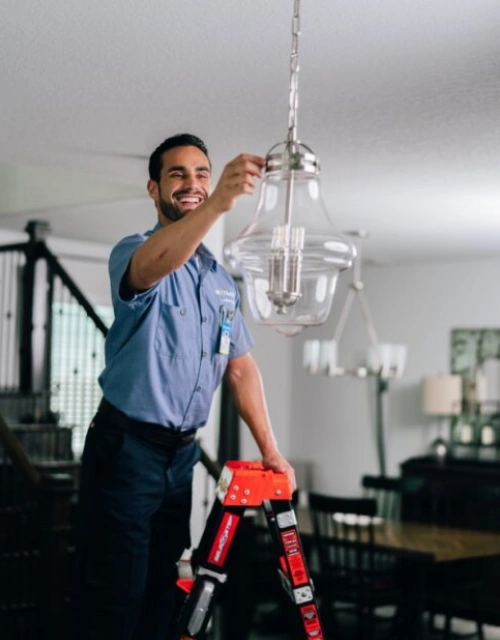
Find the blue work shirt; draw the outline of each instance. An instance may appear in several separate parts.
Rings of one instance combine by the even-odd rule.
[[[105,348],[105,368],[99,378],[105,399],[131,418],[176,429],[185,430],[204,425],[207,421],[213,394],[221,380],[229,359],[244,355],[254,344],[241,315],[239,291],[233,279],[204,245],[200,245],[196,253],[181,267],[164,278],[149,290],[135,294],[126,291],[122,283],[134,251],[153,233],[162,227],[158,223],[153,230],[124,238],[112,250],[109,262],[111,289],[115,318],[107,337]],[[228,349],[221,348],[221,331],[229,329],[230,337]]]

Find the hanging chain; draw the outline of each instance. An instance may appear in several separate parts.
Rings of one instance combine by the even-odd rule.
[[[297,139],[296,135],[297,123],[298,93],[298,77],[299,69],[298,46],[300,31],[300,21],[299,10],[300,0],[294,0],[294,13],[292,21],[292,47],[290,59],[290,87],[289,110],[288,137],[288,142],[295,143]]]

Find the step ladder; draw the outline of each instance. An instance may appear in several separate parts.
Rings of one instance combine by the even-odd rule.
[[[227,561],[229,552],[234,541],[246,509],[263,508],[276,553],[277,565],[283,587],[288,594],[297,614],[297,627],[300,631],[300,637],[309,640],[326,640],[321,624],[315,599],[313,585],[307,566],[297,526],[296,516],[291,503],[291,490],[285,474],[266,469],[260,463],[243,461],[230,461],[224,466],[216,487],[216,497],[198,548],[198,564],[192,579],[179,579],[176,584],[184,598],[173,640],[197,640],[203,638],[217,598],[227,579]]]

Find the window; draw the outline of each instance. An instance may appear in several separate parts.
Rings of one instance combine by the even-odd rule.
[[[50,409],[57,416],[59,425],[72,429],[72,446],[75,457],[80,458],[87,429],[102,396],[97,379],[104,367],[104,337],[77,302],[55,302],[52,309],[51,361],[51,394]],[[98,306],[94,309],[108,327],[113,319],[113,309],[109,306]]]

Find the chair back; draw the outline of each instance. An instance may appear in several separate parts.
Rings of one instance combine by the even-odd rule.
[[[401,484],[402,506],[402,519],[408,521],[432,523],[442,526],[470,528],[473,523],[471,515],[478,500],[477,491],[471,489],[461,482],[450,482],[445,479],[436,478],[431,481],[425,478],[411,477],[404,477]]]
[[[368,586],[376,568],[376,557],[374,543],[374,518],[377,512],[377,504],[374,498],[346,498],[330,496],[312,492],[309,495],[309,504],[313,525],[314,537],[320,568],[320,582],[335,596],[336,592],[339,596],[348,592],[356,600],[360,592]]]
[[[405,521],[412,522],[432,522],[431,515],[433,511],[433,506],[428,481],[422,477],[401,477],[401,501],[400,518]]]
[[[402,481],[400,477],[364,475],[362,478],[362,484],[364,497],[373,498],[377,501],[377,511],[378,515],[386,519],[390,519],[395,520],[400,518]]]

